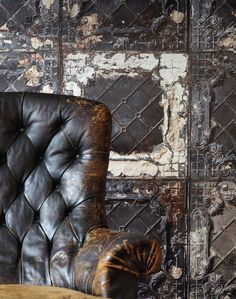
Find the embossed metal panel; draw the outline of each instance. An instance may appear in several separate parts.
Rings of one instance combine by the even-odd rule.
[[[64,0],[64,18],[66,21],[63,25],[63,43],[70,52],[71,48],[109,50],[114,50],[118,51],[123,50],[153,51],[158,50],[185,50],[187,39],[187,17],[186,13],[187,9],[187,2],[182,0],[177,1],[147,0],[128,0],[124,1],[120,0],[115,0],[111,1],[107,0],[74,1]]]
[[[236,256],[236,181],[236,70],[236,0],[62,0],[13,0],[0,0],[0,91],[29,91],[63,93],[89,97],[105,103],[112,110],[113,124],[111,155],[108,176],[106,201],[108,222],[114,229],[139,231],[159,239],[162,244],[164,256],[162,271],[139,283],[137,298],[186,299],[228,299],[236,298],[235,264]]]
[[[236,2],[228,0],[229,1],[192,1],[192,47],[194,51],[192,58],[192,68],[191,81],[192,85],[191,128],[191,162],[189,166],[191,176],[189,200],[190,206],[189,214],[190,218],[190,261],[189,266],[190,270],[189,293],[189,298],[236,298],[236,282],[235,278],[236,260],[236,246],[235,237],[236,233],[235,218],[235,211],[236,186],[235,182],[236,172],[236,99],[235,86],[236,82],[235,63],[235,35],[236,31],[235,22]]]

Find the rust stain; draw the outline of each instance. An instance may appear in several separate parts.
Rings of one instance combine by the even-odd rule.
[[[169,210],[170,219],[172,223],[175,227],[178,225],[178,222],[181,217],[185,213],[184,209],[184,194],[185,190],[183,182],[170,182],[160,186],[159,189],[158,195],[160,199],[160,203]]]

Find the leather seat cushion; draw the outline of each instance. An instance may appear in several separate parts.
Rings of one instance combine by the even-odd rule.
[[[100,299],[98,298],[103,299],[105,298],[91,296],[91,295],[84,294],[80,292],[71,290],[70,289],[54,287],[40,286],[19,285],[15,284],[11,284],[7,285],[0,285],[0,298],[3,299],[66,299],[95,299],[93,298]]]

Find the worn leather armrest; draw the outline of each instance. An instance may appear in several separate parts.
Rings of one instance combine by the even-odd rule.
[[[147,275],[158,272],[160,268],[162,257],[160,246],[157,241],[138,233],[118,232],[105,228],[93,229],[89,234],[87,234],[86,240],[83,248],[77,253],[75,260],[75,285],[78,290],[98,296],[102,296],[117,299],[131,299],[136,298],[136,292],[137,280],[140,275]]]

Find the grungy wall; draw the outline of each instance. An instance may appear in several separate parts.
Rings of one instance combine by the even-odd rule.
[[[138,298],[218,298],[235,298],[236,240],[236,180],[235,176],[236,126],[236,28],[236,2],[231,0],[41,0],[0,0],[0,91],[31,91],[45,93],[62,93],[91,98],[105,103],[112,111],[113,125],[111,151],[107,185],[107,215],[110,225],[116,229],[136,230],[155,237],[161,241],[165,257],[162,272],[154,275],[149,281],[140,281]]]

